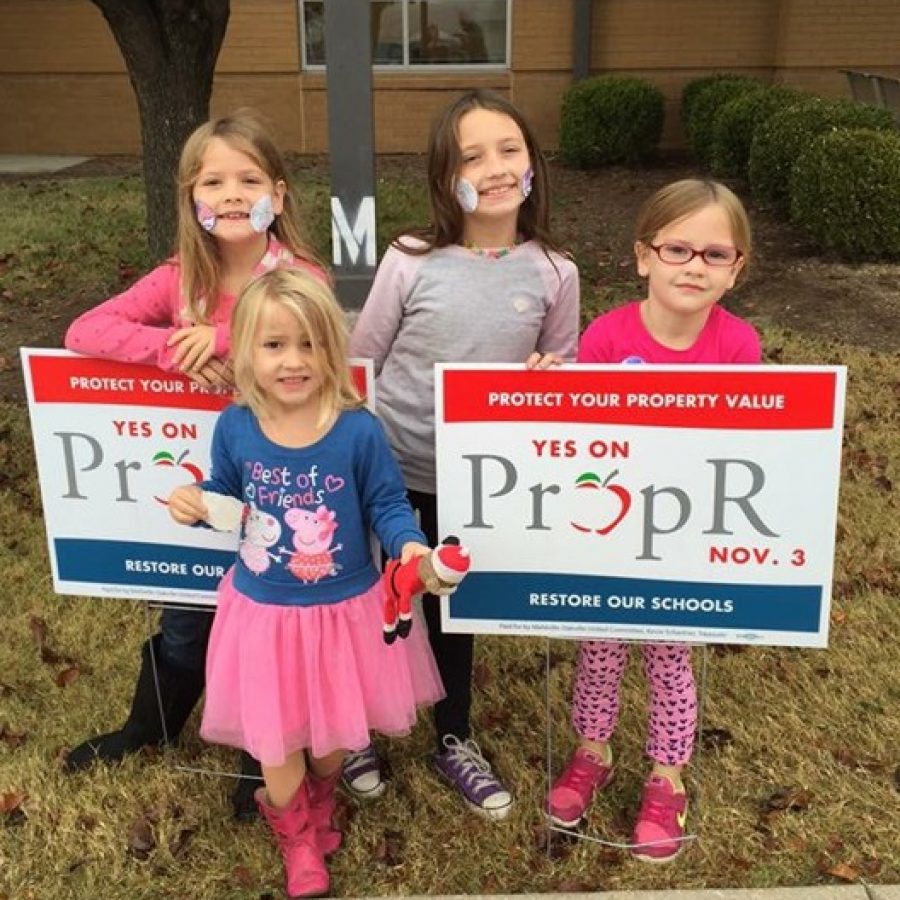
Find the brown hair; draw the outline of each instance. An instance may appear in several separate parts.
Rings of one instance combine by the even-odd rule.
[[[519,208],[517,230],[525,240],[535,240],[546,250],[561,252],[551,232],[549,223],[550,189],[548,167],[531,128],[517,108],[502,96],[490,90],[476,89],[467,91],[441,113],[432,125],[427,154],[427,178],[432,220],[427,227],[404,232],[425,242],[426,247],[413,247],[403,242],[402,236],[394,239],[392,245],[403,251],[415,255],[462,242],[464,214],[454,194],[453,184],[462,164],[458,129],[461,118],[471,110],[482,109],[506,115],[516,123],[524,137],[534,175],[531,192]]]
[[[726,186],[716,181],[705,179],[684,179],[669,184],[660,189],[645,202],[638,215],[634,233],[635,241],[646,246],[653,242],[657,234],[671,224],[712,204],[721,206],[729,220],[734,246],[742,253],[743,265],[738,277],[745,273],[752,249],[751,230],[746,211],[740,199]]]
[[[347,409],[361,408],[364,404],[353,383],[347,359],[347,325],[344,313],[330,288],[314,275],[297,268],[272,270],[250,281],[241,293],[232,314],[231,325],[232,354],[237,392],[235,402],[248,405],[258,418],[267,412],[267,398],[259,386],[254,373],[254,341],[264,307],[269,303],[280,305],[296,319],[302,331],[308,338],[323,380],[322,399],[318,424],[323,424],[334,414]]]
[[[178,224],[177,231],[177,252],[180,269],[181,291],[189,317],[196,323],[208,323],[218,301],[219,285],[219,252],[215,238],[200,227],[195,213],[193,192],[207,147],[214,138],[221,138],[234,149],[246,154],[259,166],[274,183],[283,182],[285,186],[282,212],[269,228],[295,256],[325,270],[309,245],[300,222],[299,204],[293,190],[283,157],[273,140],[268,125],[252,109],[240,109],[231,114],[207,122],[197,128],[188,138],[181,153],[178,172],[177,197]]]

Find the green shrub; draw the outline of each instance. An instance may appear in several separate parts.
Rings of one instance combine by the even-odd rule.
[[[692,110],[696,100],[710,85],[714,85],[724,81],[738,81],[742,82],[747,80],[746,76],[742,76],[731,73],[717,73],[695,79],[687,83],[682,90],[680,101],[680,117],[682,125],[686,130],[686,124],[692,114]]]
[[[754,135],[761,125],[777,111],[795,105],[804,95],[795,90],[783,87],[770,87],[762,90],[749,91],[729,101],[719,108],[713,121],[711,154],[713,171],[718,175],[735,178],[746,178],[748,174],[748,160]]]
[[[748,164],[748,172],[752,193],[762,199],[771,201],[784,211],[788,212],[791,170],[797,158],[816,136],[836,128],[864,128],[881,131],[891,131],[895,129],[890,111],[845,100],[835,100],[806,96],[794,106],[777,111],[756,129],[751,146]]]
[[[729,75],[712,75],[690,83],[686,86],[682,95],[682,122],[688,147],[695,158],[707,165],[711,163],[712,128],[715,115],[724,104],[750,90],[759,90],[766,86],[758,80],[743,76]]]
[[[637,78],[608,75],[587,79],[570,87],[564,94],[561,113],[560,154],[566,162],[582,167],[590,167],[619,162],[633,163],[650,158],[658,149],[664,117],[664,100],[662,92],[648,82]]]
[[[792,221],[810,235],[821,247],[833,250],[848,259],[878,258],[889,259],[900,258],[900,134],[866,129],[837,129],[814,139],[799,156],[792,170],[790,182],[790,212]]]

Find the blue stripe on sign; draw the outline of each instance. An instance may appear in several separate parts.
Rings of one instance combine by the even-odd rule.
[[[450,619],[462,619],[698,627],[803,632],[818,632],[823,590],[821,586],[725,584],[541,573],[478,572],[470,574],[449,599]]]
[[[87,583],[162,587],[188,590],[215,591],[221,578],[235,560],[234,551],[135,542],[76,539],[56,539],[54,543],[59,580]]]

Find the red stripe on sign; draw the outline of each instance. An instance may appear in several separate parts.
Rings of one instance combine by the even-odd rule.
[[[833,427],[836,379],[834,372],[764,371],[757,372],[657,371],[641,367],[624,367],[617,370],[593,371],[564,370],[544,371],[452,370],[443,372],[444,422],[578,422],[709,429],[796,430],[828,429]]]
[[[210,393],[180,373],[165,372],[155,367],[89,357],[33,356],[28,358],[35,402],[110,405],[121,405],[220,411],[232,401],[231,393]],[[352,378],[362,397],[366,397],[366,374],[364,366],[351,366]]]
[[[366,370],[364,366],[359,366],[351,365],[350,370],[352,380],[355,387],[361,398],[365,399],[367,396],[367,387]]]
[[[139,406],[204,410],[221,410],[231,402],[231,395],[209,393],[182,374],[162,371],[156,367],[89,357],[32,357],[29,361],[35,402],[43,403],[61,403]]]

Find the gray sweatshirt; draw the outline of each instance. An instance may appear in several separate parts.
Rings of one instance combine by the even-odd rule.
[[[482,257],[457,244],[414,257],[391,246],[385,254],[364,307],[354,327],[350,344],[350,355],[373,359],[376,379],[377,409],[410,490],[435,493],[434,363],[523,363],[533,351],[554,352],[568,361],[575,360],[579,320],[579,286],[577,269],[572,261],[553,252],[549,259],[538,243],[529,240],[501,258]]]

